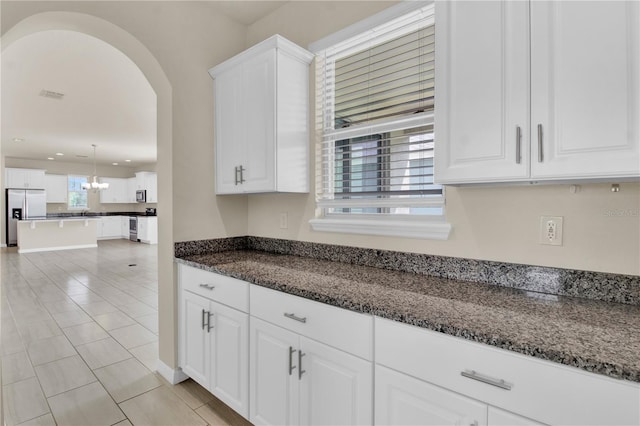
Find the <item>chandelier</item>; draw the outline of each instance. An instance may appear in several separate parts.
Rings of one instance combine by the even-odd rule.
[[[100,183],[97,181],[96,154],[96,145],[92,144],[93,149],[94,163],[94,174],[91,182],[84,183],[81,185],[82,189],[88,190],[90,189],[96,191],[106,189],[109,187],[109,183]]]

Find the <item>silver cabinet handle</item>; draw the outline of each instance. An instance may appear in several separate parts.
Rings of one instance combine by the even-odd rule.
[[[537,126],[538,138],[538,162],[543,162],[543,129],[542,124],[538,124]]]
[[[284,313],[284,316],[291,319],[304,323],[306,323],[307,319],[306,317],[299,317],[297,316],[293,313]]]
[[[212,290],[216,287],[214,286],[209,284],[201,283],[200,285],[199,283],[199,287],[205,288],[209,290]]]
[[[302,374],[306,372],[306,371],[302,369],[302,357],[306,355],[300,350],[298,352],[298,379],[301,380],[302,376]]]
[[[205,315],[205,311],[206,310],[202,309],[202,319],[201,317],[202,324],[201,326],[204,331],[205,323],[205,319],[204,321]]]
[[[290,345],[289,350],[289,375],[292,375],[293,370],[296,368],[293,364],[293,359],[292,361],[293,355],[293,353],[297,351],[292,347]]]
[[[465,371],[461,372],[461,376],[475,380],[494,386],[507,390],[511,390],[512,385],[508,383],[501,379],[496,379],[482,375],[473,370],[469,371]]]
[[[207,319],[207,332],[209,333],[212,328],[214,328],[211,324],[211,317],[215,314],[208,312]]]
[[[519,164],[521,163],[521,130],[520,126],[516,126],[516,163]]]
[[[235,176],[234,177],[235,181],[235,185],[241,184],[245,182],[243,175],[243,173],[245,170],[241,164],[240,166],[236,166],[234,169]]]

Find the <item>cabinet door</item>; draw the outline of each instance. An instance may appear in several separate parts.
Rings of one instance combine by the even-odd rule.
[[[44,170],[27,170],[27,187],[31,189],[45,189],[45,174]]]
[[[640,175],[640,42],[640,3],[633,1],[618,2],[606,1],[557,2],[545,1],[531,1],[532,130],[532,178],[593,178],[611,176],[636,176]],[[541,152],[538,143],[538,125],[541,130]]]
[[[244,158],[241,163],[245,170],[243,173],[245,181],[242,185],[243,192],[263,192],[275,190],[275,125],[276,103],[275,89],[276,81],[276,51],[272,49],[246,61],[242,67],[243,92],[242,97],[242,111],[245,146]],[[284,163],[281,167],[288,167]]]
[[[529,126],[529,7],[527,2],[493,1],[441,2],[436,3],[436,79],[437,83],[435,121],[435,180],[439,183],[462,183],[521,180],[529,176],[528,130]]]
[[[208,316],[210,312],[210,302],[204,298],[186,291],[181,291],[181,298],[180,315],[182,320],[180,331],[180,345],[181,351],[180,362],[182,370],[188,375],[204,387],[209,387],[210,367],[209,351],[210,331],[207,326],[208,322]]]
[[[210,323],[212,327],[212,338],[210,342],[211,364],[211,380],[209,390],[227,405],[246,418],[249,414],[248,399],[248,386],[249,382],[248,375],[248,339],[249,325],[248,314],[236,310],[211,301],[212,313]]]
[[[250,321],[250,381],[251,385],[250,394],[250,421],[257,425],[293,425],[298,423],[298,398],[299,384],[297,368],[297,355],[298,335],[255,318],[251,316]]]
[[[47,203],[67,203],[68,185],[67,176],[65,175],[45,174],[45,186]]]
[[[136,203],[136,196],[137,182],[135,177],[130,178],[126,179],[126,196],[125,198],[127,203]]]
[[[116,185],[114,185],[113,179],[104,177],[99,178],[100,183],[108,183],[109,187],[106,189],[100,190],[99,194],[100,202],[101,204],[108,203],[113,203],[117,202],[115,194],[116,192]]]
[[[412,377],[377,365],[375,371],[375,416],[377,425],[487,425],[487,406],[481,403]]]
[[[120,219],[121,233],[121,237],[124,238],[129,239],[129,217],[127,216],[121,216]]]
[[[300,425],[363,425],[372,423],[372,403],[373,393],[372,382],[373,374],[372,363],[315,341],[301,337],[298,369],[302,369],[303,374],[300,378]]]
[[[488,426],[543,426],[543,424],[521,416],[489,406],[488,409]]]
[[[157,191],[158,193],[157,184],[157,173],[148,173],[146,177],[147,201],[149,203],[157,203]]]
[[[5,188],[15,188],[19,189],[24,188],[29,188],[29,184],[28,169],[23,169],[5,168]]]
[[[119,238],[121,230],[121,223],[119,217],[103,217],[101,220],[103,226],[102,237],[105,238]]]
[[[247,115],[243,113],[242,90],[243,81],[241,70],[231,70],[216,76],[215,81],[215,127],[216,131],[215,150],[216,176],[216,193],[221,194],[242,193],[242,187],[236,183],[236,167],[241,166],[244,153],[244,134],[243,130],[247,124],[242,122]]]
[[[138,225],[137,232],[137,238],[143,241],[149,241],[148,222],[146,218],[142,217],[138,217],[137,223]]]

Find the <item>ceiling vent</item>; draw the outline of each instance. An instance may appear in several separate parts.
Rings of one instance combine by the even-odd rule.
[[[39,95],[43,97],[45,97],[60,100],[64,97],[64,94],[62,93],[42,89]]]

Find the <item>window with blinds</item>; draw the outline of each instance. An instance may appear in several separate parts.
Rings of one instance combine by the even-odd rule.
[[[404,217],[409,219],[444,220],[444,203],[443,188],[433,183],[433,165],[434,133],[433,124],[434,102],[435,46],[433,4],[392,20],[366,32],[333,45],[316,54],[316,90],[317,108],[316,124],[319,140],[317,155],[317,202],[320,218],[371,218],[375,220]]]

